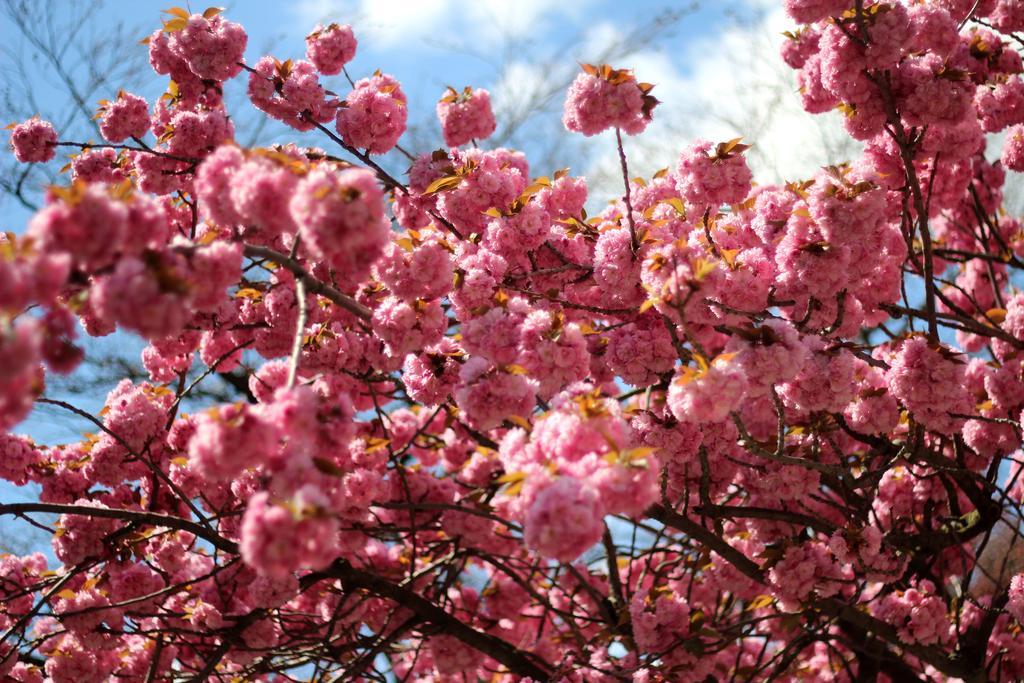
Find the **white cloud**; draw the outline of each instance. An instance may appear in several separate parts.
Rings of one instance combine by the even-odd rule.
[[[371,37],[380,45],[388,47],[439,38],[470,36],[476,41],[491,41],[536,31],[553,18],[573,19],[579,17],[591,0],[554,4],[547,0],[518,0],[514,3],[503,0],[301,0],[296,8],[300,20],[310,26],[318,21],[337,21],[343,23],[358,23],[362,32]]]
[[[856,156],[859,146],[844,133],[837,114],[812,115],[803,111],[796,88],[795,73],[783,63],[778,52],[784,37],[780,34],[792,24],[778,8],[747,25],[734,26],[689,43],[677,61],[657,52],[641,52],[631,59],[638,79],[657,84],[653,94],[663,102],[654,112],[654,120],[643,135],[626,140],[631,175],[647,175],[662,167],[671,166],[680,151],[698,137],[718,141],[741,136],[755,147],[746,153],[759,183],[809,177],[821,166]],[[595,185],[618,189],[621,184],[617,155],[612,147],[597,160],[591,170]],[[760,5],[757,0],[749,0],[756,10]],[[678,64],[690,65],[685,71]]]
[[[517,61],[505,65],[498,80],[491,89],[495,110],[513,116],[527,113],[544,91],[544,85],[547,74],[546,65],[538,63],[530,63]]]
[[[855,156],[858,146],[843,132],[837,114],[813,116],[802,111],[793,73],[778,56],[783,32],[792,26],[774,0],[734,0],[745,8],[738,14],[747,22],[726,27],[712,26],[702,38],[681,41],[676,54],[643,48],[620,60],[613,57],[614,67],[633,69],[640,80],[657,84],[654,93],[663,103],[654,111],[654,121],[643,135],[627,139],[631,175],[647,175],[674,162],[679,152],[697,137],[719,141],[741,136],[755,145],[747,154],[759,183],[809,177],[818,167]],[[426,44],[463,43],[493,52],[500,76],[490,87],[502,120],[524,115],[539,102],[551,102],[549,90],[576,71],[575,58],[594,62],[623,43],[629,27],[609,21],[582,21],[597,0],[557,3],[544,0],[322,0],[301,0],[297,10],[304,25],[330,20],[356,24],[360,36],[377,47],[415,49]],[[613,135],[580,141],[592,150],[600,149],[587,170],[596,195],[620,192],[621,179]],[[531,60],[546,29],[583,29],[582,39],[570,48],[571,52]],[[538,127],[539,136],[559,133]],[[533,45],[517,53],[516,45]],[[551,140],[553,150],[563,142]]]

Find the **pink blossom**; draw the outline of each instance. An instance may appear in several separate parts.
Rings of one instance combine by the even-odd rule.
[[[949,642],[953,636],[953,627],[947,615],[945,601],[938,595],[934,594],[934,588],[930,582],[923,581],[903,592],[889,594],[883,598],[876,610],[876,616],[898,627],[901,641],[926,645]]]
[[[328,94],[319,81],[319,75],[314,64],[304,60],[282,62],[270,56],[265,56],[258,61],[250,74],[248,88],[248,93],[253,105],[268,115],[300,131],[311,130],[315,125],[328,123],[334,118],[340,104],[334,97],[328,98]]]
[[[586,378],[589,370],[589,356],[586,343],[578,325],[566,322],[564,313],[560,312],[535,311],[524,319],[519,329],[519,362],[534,376],[539,378],[539,394],[544,397],[552,395],[566,386]]]
[[[923,337],[911,337],[898,346],[886,375],[886,380],[893,395],[910,411],[914,418],[927,428],[946,434],[952,434],[963,421],[949,414],[966,414],[972,412],[971,402],[963,387],[964,368],[963,361],[954,353],[939,345],[931,344]]]
[[[73,158],[71,170],[73,179],[91,183],[105,183],[118,185],[127,179],[126,157],[119,155],[112,149],[105,148],[84,151]]]
[[[626,383],[639,387],[646,386],[657,382],[660,377],[671,371],[675,364],[677,355],[669,333],[660,319],[655,316],[645,316],[636,322],[616,329],[608,333],[604,358],[611,370]]]
[[[912,5],[908,10],[910,21],[911,38],[908,47],[911,52],[921,52],[930,51],[942,55],[949,55],[959,44],[959,33],[956,21],[945,8],[935,4]]]
[[[524,536],[525,543],[542,556],[565,562],[572,561],[590,547],[600,540],[603,530],[600,502],[597,492],[573,477],[559,477],[536,495],[526,514]]]
[[[459,408],[463,411],[468,422],[480,429],[491,429],[510,416],[526,417],[533,412],[537,388],[535,382],[521,375],[513,374],[489,367],[487,361],[478,357],[473,357],[463,364],[460,374],[460,383],[454,395]]]
[[[848,8],[847,0],[784,0],[784,6],[787,13],[796,21],[802,23],[814,23],[832,16],[839,15]]]
[[[403,366],[403,377],[407,391],[413,399],[427,405],[438,405],[448,398],[457,385],[461,363],[464,359],[464,355],[450,339],[444,338],[438,344],[427,348],[417,355],[411,354],[406,357]]]
[[[801,69],[817,51],[820,32],[813,29],[805,29],[790,34],[782,46],[780,51],[783,59],[790,68]]]
[[[314,254],[328,262],[347,277],[357,281],[367,274],[372,263],[383,249],[389,230],[383,207],[383,195],[372,172],[365,169],[341,169],[321,168],[311,172],[297,185],[289,205],[292,216],[306,245]]]
[[[521,258],[526,252],[534,250],[541,246],[548,238],[552,222],[550,215],[537,202],[531,201],[510,215],[505,215],[493,218],[488,224],[484,242],[488,248],[510,259]]]
[[[209,174],[201,181],[198,189],[202,190],[206,177],[214,184],[211,190],[215,192],[217,187],[230,187],[230,210],[226,205],[226,197],[222,191],[219,203],[223,208],[212,207],[215,219],[219,217],[226,222],[245,223],[247,232],[252,232],[253,236],[269,242],[283,233],[292,233],[297,229],[288,204],[296,194],[295,189],[300,179],[295,172],[288,155],[260,154],[253,155],[240,165],[232,153],[221,152],[216,155],[223,159],[208,170]]]
[[[388,297],[382,301],[373,316],[374,333],[384,342],[388,353],[396,357],[403,357],[408,353],[422,350],[424,347],[439,342],[449,324],[439,300],[426,301],[418,299],[410,303],[395,297]]]
[[[125,258],[118,263],[113,273],[97,278],[91,292],[92,304],[97,315],[101,319],[134,331],[146,337],[163,337],[176,335],[182,331],[187,319],[187,289],[184,264],[180,256],[167,252],[163,254],[152,252],[145,259]]]
[[[211,481],[230,479],[238,475],[246,468],[263,464],[269,457],[275,441],[275,432],[260,414],[244,405],[235,404],[203,413],[197,417],[195,431],[188,445],[190,466],[202,476]]]
[[[995,3],[995,7],[987,14],[990,20],[996,28],[1004,33],[1010,33],[1024,31],[1024,8],[1012,0],[999,0]]]
[[[437,105],[437,114],[441,123],[445,144],[450,147],[457,147],[474,140],[484,140],[496,130],[496,121],[491,108],[490,93],[483,89],[472,89],[467,87],[461,93],[450,88],[446,92]]]
[[[0,477],[18,486],[24,485],[28,480],[28,468],[36,462],[40,457],[33,442],[26,437],[19,436],[5,432],[0,432]]]
[[[171,118],[169,125],[171,129],[168,145],[168,152],[178,156],[191,157],[201,157],[207,155],[221,144],[231,142],[234,137],[234,127],[223,108],[205,111],[183,111],[175,113]]]
[[[791,546],[785,550],[783,557],[768,571],[768,578],[783,608],[787,610],[799,609],[800,603],[809,600],[813,594],[822,599],[838,593],[846,573],[830,554],[824,543],[810,542]]]
[[[1008,131],[1005,139],[1001,157],[1001,161],[1006,168],[1020,173],[1024,173],[1024,125],[1019,124],[1013,127]]]
[[[1009,599],[1007,605],[1007,609],[1014,618],[1020,622],[1024,622],[1024,574],[1017,574],[1011,580],[1008,591]]]
[[[303,489],[294,499],[280,503],[274,503],[266,492],[257,493],[250,500],[243,519],[241,531],[241,551],[243,559],[261,574],[271,578],[282,578],[299,569],[317,570],[326,567],[338,554],[338,522],[324,510],[325,504],[322,495],[311,489]]]
[[[617,128],[628,134],[633,135],[643,132],[651,118],[651,112],[658,102],[649,93],[651,85],[639,83],[630,70],[615,70],[608,66],[594,67],[587,65],[584,73],[579,74],[570,86],[564,108],[563,123],[568,130],[590,136],[611,128]]]
[[[448,635],[439,635],[430,638],[429,645],[436,669],[440,674],[450,676],[472,672],[479,666],[483,658],[477,650],[467,646],[455,637]]]
[[[407,112],[407,99],[398,81],[389,75],[379,74],[370,78],[357,81],[352,91],[346,98],[343,106],[338,110],[336,127],[346,144],[376,154],[383,154],[393,149],[406,128]]]
[[[522,335],[521,328],[525,318],[533,311],[525,299],[516,296],[505,304],[496,306],[470,319],[465,320],[462,325],[462,344],[467,351],[475,356],[482,357],[496,364],[503,365],[514,364],[519,356],[519,341]]]
[[[855,365],[853,355],[843,348],[831,348],[824,343],[820,337],[806,337],[803,341],[809,353],[801,371],[792,379],[779,387],[779,393],[785,402],[798,410],[808,412],[823,411],[841,411],[853,397],[855,388],[854,381]]]
[[[1009,126],[1024,123],[1024,81],[1019,77],[1014,77],[991,87],[983,87],[978,89],[974,97],[975,106],[979,113],[979,120],[985,132],[999,132]]]
[[[807,348],[801,341],[798,334],[791,324],[780,320],[768,320],[762,327],[752,330],[748,334],[734,336],[726,347],[728,351],[736,354],[734,361],[747,378],[747,394],[751,396],[768,393],[774,385],[794,379],[804,367],[809,355]]]
[[[208,19],[202,15],[194,14],[187,19],[182,30],[171,33],[168,39],[168,49],[186,62],[190,70],[200,79],[222,81],[234,77],[241,69],[238,63],[242,61],[247,43],[247,34],[239,24],[229,21],[218,15]]]
[[[120,92],[116,100],[105,105],[101,110],[100,129],[101,133],[106,140],[117,143],[129,138],[143,137],[149,128],[150,121],[148,105],[145,99],[130,93]]]
[[[440,194],[437,204],[437,211],[461,231],[470,232],[482,232],[489,221],[488,210],[492,208],[504,213],[520,195],[527,186],[529,169],[521,155],[502,149],[484,152],[474,149],[463,152],[453,150],[451,168],[461,180],[455,187]]]
[[[159,156],[143,151],[133,151],[128,153],[132,166],[138,175],[138,188],[144,192],[162,195],[170,195],[180,190],[185,190],[189,179],[181,172],[187,167],[188,163],[164,156]]]
[[[340,73],[343,67],[355,57],[357,42],[351,26],[332,23],[325,27],[318,24],[310,34],[306,36],[307,57],[318,71],[326,75],[332,75]]]
[[[730,412],[738,408],[747,390],[747,381],[742,369],[735,361],[724,356],[715,359],[709,364],[705,361],[702,367],[696,369],[684,365],[673,379],[669,388],[668,403],[673,415],[679,420],[685,422],[717,422],[727,418]]]
[[[723,143],[715,147],[708,141],[698,141],[680,156],[674,175],[677,187],[688,202],[697,206],[740,203],[750,190],[752,175],[742,154],[744,147],[731,143]]]
[[[438,233],[432,232],[425,236],[421,234],[414,237],[400,238],[384,247],[382,254],[373,267],[377,277],[396,295],[406,299],[429,299],[443,297],[453,287],[454,265],[450,244]]]
[[[897,87],[902,96],[902,112],[905,119],[913,125],[938,124],[955,125],[963,121],[970,113],[973,88],[968,84],[942,77],[945,61],[936,55],[926,54],[919,57],[908,57],[901,62],[898,74]]]
[[[1024,20],[1011,0],[891,2],[782,0],[798,27],[781,48],[807,112],[830,112],[863,150],[853,158],[789,182],[755,185],[742,142],[681,142],[675,167],[656,171],[630,153],[628,185],[601,196],[547,158],[533,170],[523,152],[471,146],[497,126],[486,90],[449,91],[436,108],[448,148],[414,156],[406,173],[397,159],[366,160],[395,148],[409,120],[398,81],[379,72],[357,83],[344,103],[327,89],[357,50],[350,26],[318,26],[306,40],[306,59],[243,63],[246,32],[210,8],[200,16],[172,7],[148,40],[150,66],[171,84],[153,103],[122,91],[99,112],[103,140],[70,156],[71,184],[47,187],[32,218],[0,238],[0,477],[30,498],[0,505],[9,515],[54,514],[51,568],[42,554],[0,557],[0,678],[22,683],[221,677],[272,683],[274,662],[298,671],[317,659],[325,676],[381,674],[345,653],[386,649],[396,679],[593,682],[746,679],[948,678],[963,673],[958,652],[992,679],[1024,681],[1024,563],[1012,507],[1023,500],[1024,296],[1017,291],[1024,239],[1005,171],[1024,166],[1024,66],[1012,34]],[[587,135],[645,130],[656,101],[631,72],[586,65],[566,95],[564,124]],[[146,381],[90,372],[55,381],[104,349],[78,338],[138,332]],[[257,113],[309,134],[300,141],[250,149],[226,81],[242,69]],[[17,159],[46,161],[60,144],[51,125],[36,119],[12,127]],[[866,660],[842,615],[860,614],[878,645]],[[85,436],[56,434],[45,410],[82,418]],[[44,177],[27,167],[17,193],[27,206]],[[148,132],[157,139],[145,149],[116,143]],[[988,137],[1006,130],[999,162]],[[800,644],[815,610],[814,642]],[[113,377],[109,395],[87,391]]]
[[[63,533],[53,538],[53,550],[58,559],[66,565],[74,565],[88,558],[101,559],[106,553],[104,539],[119,527],[119,523],[116,519],[69,514],[61,516],[57,522],[57,527],[63,529]],[[80,499],[74,504],[88,507],[97,508],[108,507],[99,502],[90,500]]]
[[[15,126],[11,132],[10,143],[17,160],[22,163],[45,162],[53,159],[56,153],[55,147],[58,141],[57,134],[51,123],[37,118],[32,118]]]

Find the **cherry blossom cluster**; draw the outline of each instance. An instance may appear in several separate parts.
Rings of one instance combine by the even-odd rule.
[[[18,162],[47,163],[66,150],[72,160],[23,231],[0,237],[0,478],[32,494],[26,502],[0,501],[0,515],[52,524],[52,553],[0,556],[0,678],[25,683],[127,680],[291,680],[297,671],[365,680],[631,682],[731,680],[1019,680],[1024,678],[1024,453],[1024,293],[1024,227],[1003,203],[1008,175],[1024,168],[1024,12],[1014,0],[784,0],[795,27],[781,49],[810,115],[837,109],[849,134],[864,144],[858,157],[788,183],[755,183],[743,139],[681,142],[675,163],[649,177],[630,177],[620,134],[641,134],[658,103],[631,69],[586,64],[565,95],[563,125],[588,137],[613,129],[624,181],[605,198],[569,169],[535,169],[520,151],[487,145],[499,122],[484,88],[449,89],[437,104],[411,102],[396,77],[356,72],[347,92],[330,78],[355,70],[358,41],[349,25],[318,25],[306,39],[305,60],[248,54],[246,32],[214,8],[199,14],[173,7],[147,42],[151,66],[170,83],[156,102],[121,90],[96,111],[104,143],[71,143],[39,117],[13,125],[9,143]],[[47,387],[48,377],[74,372],[87,355],[80,336],[140,336],[142,375],[120,380],[94,415]],[[223,98],[224,83],[242,75],[252,107],[304,135],[292,144],[243,148]],[[41,444],[16,431],[39,404],[78,415],[91,431],[73,443]],[[413,106],[437,113],[442,149],[409,151],[401,144]],[[203,393],[216,377],[232,394]]]

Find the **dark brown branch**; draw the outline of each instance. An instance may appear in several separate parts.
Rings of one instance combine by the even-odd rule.
[[[187,531],[207,541],[220,550],[232,554],[238,554],[237,544],[214,533],[208,528],[196,522],[179,517],[152,512],[83,505],[34,502],[0,504],[0,515],[18,515],[30,513],[44,513],[73,515],[130,521]]]
[[[323,296],[362,320],[369,320],[372,316],[372,312],[367,308],[348,295],[322,282],[314,277],[297,261],[282,253],[266,247],[254,245],[245,245],[244,250],[245,255],[250,258],[259,258],[269,260],[292,272],[295,277],[301,279],[310,292]]]
[[[476,630],[414,590],[402,587],[388,580],[352,566],[347,560],[338,559],[326,570],[309,575],[303,580],[313,582],[327,578],[333,578],[341,581],[346,591],[365,590],[377,596],[389,599],[403,606],[424,621],[442,628],[443,632],[456,638],[465,644],[503,664],[512,672],[539,681],[547,681],[551,675],[552,667],[535,655],[520,650],[501,638]]]

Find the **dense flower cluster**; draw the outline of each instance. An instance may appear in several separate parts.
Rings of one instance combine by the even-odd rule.
[[[152,69],[171,78],[167,93],[152,103],[123,91],[98,112],[104,144],[83,145],[22,232],[0,239],[0,478],[35,496],[0,504],[0,515],[53,514],[52,553],[0,556],[0,679],[25,683],[126,680],[285,680],[299,671],[363,679],[606,682],[741,680],[1024,680],[1024,454],[1024,295],[1019,292],[1024,229],[1002,203],[1007,173],[1024,169],[1024,67],[1012,33],[1024,29],[1024,14],[1013,0],[898,2],[784,0],[797,28],[782,47],[808,113],[838,109],[848,133],[865,144],[859,157],[787,184],[756,183],[741,139],[684,143],[673,168],[632,180],[607,204],[565,169],[543,177],[514,149],[479,147],[497,126],[486,89],[449,90],[435,107],[448,149],[415,155],[405,176],[374,160],[399,146],[411,105],[397,79],[377,72],[359,79],[342,102],[320,80],[352,67],[357,42],[349,25],[317,26],[306,40],[306,60],[246,59],[246,33],[214,8],[197,15],[175,7],[147,42]],[[571,132],[639,134],[658,103],[631,71],[585,65],[566,95],[563,123]],[[120,381],[93,415],[48,387],[48,376],[74,371],[86,354],[78,335],[139,334],[144,377]],[[330,147],[240,147],[223,96],[225,82],[245,71],[251,106]],[[40,404],[88,419],[93,432],[72,443],[42,444],[12,431]],[[11,148],[19,162],[46,163],[62,142],[51,124],[36,118],[11,126]]]
[[[971,410],[971,401],[965,386],[963,361],[941,348],[930,347],[926,339],[916,337],[905,341],[891,359],[886,378],[890,391],[921,423],[930,429],[947,434],[952,433],[962,422],[956,419],[957,414],[963,415]]]
[[[167,40],[167,47],[171,54],[185,62],[193,74],[201,80],[223,81],[233,77],[239,73],[247,41],[247,35],[241,26],[208,11],[202,15],[194,14],[183,19],[179,17],[170,21],[185,22],[183,27],[174,26]]]
[[[104,138],[110,142],[119,143],[128,138],[144,137],[150,128],[149,108],[144,98],[128,93],[120,92],[115,102],[102,102],[100,124],[100,131]]]
[[[352,91],[346,98],[342,107],[338,110],[336,124],[338,132],[347,144],[377,154],[383,154],[394,148],[400,136],[405,132],[407,119],[407,99],[398,81],[387,74],[375,74],[374,76],[357,81]]]
[[[383,195],[372,172],[364,169],[326,170],[314,170],[296,184],[289,207],[294,224],[310,249],[321,259],[330,264],[343,277],[357,282],[365,277],[387,239],[388,225],[384,214]]]
[[[319,25],[306,37],[307,57],[320,73],[327,75],[334,75],[340,73],[344,66],[354,58],[357,46],[357,42],[351,26],[332,23],[326,27]]]
[[[570,87],[565,106],[563,121],[567,129],[590,136],[611,128],[617,128],[629,134],[638,134],[644,130],[651,119],[653,109],[658,101],[648,94],[652,85],[638,82],[630,70],[615,70],[606,65],[599,67],[584,65],[584,72],[578,75]]]
[[[56,153],[55,146],[58,141],[57,132],[50,123],[37,118],[20,123],[13,127],[10,138],[10,143],[16,159],[21,163],[46,162],[53,158]]]
[[[282,62],[271,56],[265,56],[258,61],[250,73],[248,92],[253,105],[268,115],[283,122],[300,131],[312,129],[315,125],[327,123],[334,119],[336,111],[341,104],[336,98],[329,97],[325,88],[320,84],[317,69],[312,62],[304,60]]]
[[[474,140],[482,140],[490,136],[496,129],[496,121],[491,108],[490,94],[487,90],[466,88],[460,93],[450,87],[437,105],[437,114],[441,123],[445,144],[451,147],[457,147]]]

